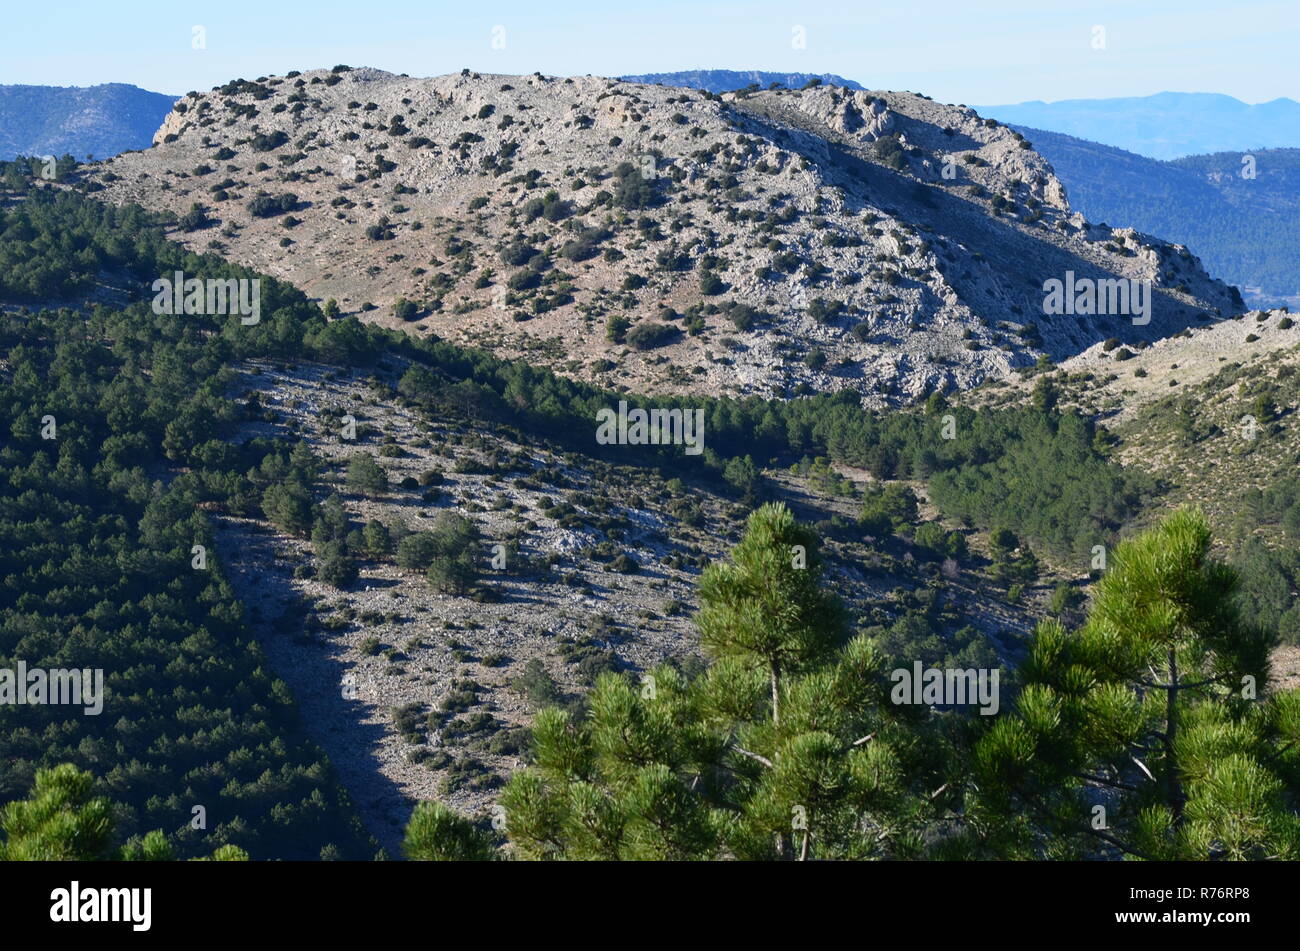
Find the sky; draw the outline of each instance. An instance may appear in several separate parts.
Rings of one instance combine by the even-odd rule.
[[[1224,93],[1251,103],[1300,95],[1300,0],[1136,0],[959,2],[955,0],[911,0],[906,3],[671,0],[544,0],[492,2],[394,0],[351,2],[130,0],[75,2],[7,4],[0,36],[0,83],[77,86],[119,81],[170,94],[209,89],[229,81],[345,63],[428,77],[468,67],[481,72],[614,75],[708,68],[837,73],[873,89],[919,91],[942,101],[979,105],[1147,95],[1163,91]]]

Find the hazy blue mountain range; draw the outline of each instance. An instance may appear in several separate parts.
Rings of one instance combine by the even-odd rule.
[[[1113,146],[1136,154],[1163,160],[1201,154],[1269,148],[1300,148],[1300,103],[1284,97],[1253,106],[1221,94],[1164,92],[1148,97],[1064,100],[1052,103],[1034,101],[1011,105],[974,106],[980,114],[1010,124],[1039,128]]]
[[[765,89],[775,82],[794,89],[802,88],[811,78],[819,79],[825,84],[860,90],[864,88],[856,82],[834,74],[787,73],[767,71],[694,70],[621,76],[626,81],[700,89],[715,93],[738,90],[755,83]]]
[[[1238,151],[1186,157],[1171,161],[1160,161],[1105,145],[1035,128],[1018,126],[1037,151],[1050,162],[1065,185],[1071,206],[1093,221],[1120,227],[1127,226],[1186,245],[1199,256],[1211,274],[1244,288],[1259,287],[1269,296],[1279,297],[1300,294],[1300,149],[1269,149],[1252,152],[1253,170]]]
[[[109,157],[131,149],[149,148],[154,133],[179,97],[152,92],[127,84],[113,83],[89,87],[64,87],[25,85],[0,85],[0,159],[11,159],[18,155],[57,155],[70,154],[79,159]]]

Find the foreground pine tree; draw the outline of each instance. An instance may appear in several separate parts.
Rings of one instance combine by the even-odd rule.
[[[822,588],[816,536],[780,505],[765,505],[751,515],[745,536],[727,562],[710,565],[701,579],[698,623],[703,647],[714,663],[693,683],[671,667],[657,668],[637,683],[613,673],[601,676],[590,696],[590,716],[584,723],[557,709],[541,711],[534,726],[536,765],[515,775],[502,798],[510,844],[520,857],[595,859],[793,859],[914,855],[919,846],[915,831],[931,797],[913,792],[905,776],[925,784],[933,779],[926,746],[916,740],[913,709],[891,706],[880,655],[867,638],[848,639],[839,602]]]
[[[1201,515],[1179,511],[1146,533],[1117,547],[1110,569],[1097,585],[1086,625],[1070,634],[1053,621],[1041,624],[1022,672],[1025,685],[1014,715],[1000,720],[977,745],[974,757],[976,796],[970,818],[988,851],[1019,857],[1121,856],[1151,859],[1300,858],[1300,820],[1295,813],[1300,785],[1300,692],[1268,693],[1268,655],[1274,636],[1241,623],[1235,603],[1236,573],[1209,555],[1210,531]]]
[[[0,827],[5,835],[0,846],[0,860],[23,861],[94,860],[111,858],[112,823],[108,799],[92,797],[93,777],[68,763],[37,772],[33,791],[29,799],[11,802],[0,811]]]
[[[471,822],[440,802],[423,801],[417,804],[405,831],[402,850],[407,859],[419,861],[483,861],[492,859],[495,855],[491,839]]]
[[[142,837],[134,837],[119,849],[113,846],[113,827],[110,802],[105,798],[92,796],[94,777],[66,762],[53,768],[37,770],[33,791],[28,799],[11,802],[0,809],[0,861],[91,861],[100,860],[167,861],[175,859],[175,853],[165,835],[157,829]],[[240,861],[249,859],[247,853],[235,845],[222,845],[210,857],[220,861]]]
[[[839,603],[823,589],[815,537],[780,505],[756,510],[730,560],[709,566],[701,580],[698,626],[711,666],[693,682],[671,667],[660,667],[637,683],[622,675],[604,674],[589,697],[590,715],[581,721],[558,709],[542,710],[535,723],[536,765],[514,775],[501,800],[514,857],[584,859],[1041,858],[1249,859],[1300,858],[1300,691],[1270,692],[1267,661],[1274,636],[1242,623],[1235,605],[1236,573],[1210,556],[1210,531],[1200,514],[1180,512],[1116,549],[1081,628],[1069,633],[1056,620],[1041,623],[1018,674],[1022,685],[1015,704],[988,718],[891,703],[882,660],[871,640],[846,637]],[[408,834],[408,855],[480,858],[483,839],[467,820],[426,808]]]

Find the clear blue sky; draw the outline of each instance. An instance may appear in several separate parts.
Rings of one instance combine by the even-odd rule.
[[[587,0],[322,2],[220,0],[201,4],[163,0],[60,2],[23,0],[5,5],[0,43],[0,82],[82,86],[115,80],[174,95],[228,81],[343,63],[427,76],[468,68],[490,72],[606,75],[701,68],[755,69],[838,73],[872,88],[913,90],[946,101],[974,104],[1141,95],[1167,90],[1224,93],[1251,102],[1300,96],[1300,1],[1130,0],[1042,0],[873,2],[654,0]],[[206,28],[206,49],[192,49],[192,27]],[[1094,27],[1105,27],[1105,50],[1093,49]],[[492,48],[493,27],[504,28],[504,49]],[[807,47],[793,48],[794,27],[803,27]]]

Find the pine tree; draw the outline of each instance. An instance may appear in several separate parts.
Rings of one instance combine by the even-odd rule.
[[[842,622],[837,601],[818,588],[821,570],[814,534],[797,524],[783,505],[766,505],[750,518],[749,531],[732,555],[731,562],[711,564],[701,579],[700,595],[702,608],[697,620],[704,649],[718,659],[741,658],[762,662],[770,677],[773,723],[780,723],[780,682],[782,673],[802,668],[825,656],[841,633]]]
[[[113,846],[112,806],[107,798],[92,796],[95,779],[90,773],[78,769],[70,762],[37,770],[33,789],[29,799],[11,802],[0,809],[0,861],[95,861],[99,860],[170,861],[176,858],[172,845],[161,830],[154,830],[141,837],[132,837],[120,849]],[[242,848],[229,844],[218,847],[211,859],[225,861],[247,861],[249,857]]]
[[[441,803],[426,801],[417,804],[406,829],[402,847],[404,855],[410,860],[437,861],[486,861],[495,857],[495,852],[490,838],[469,821]]]
[[[0,811],[0,827],[5,835],[0,847],[0,861],[84,861],[111,858],[112,824],[109,801],[102,797],[92,797],[93,777],[68,763],[36,771],[34,788],[29,799],[11,802]]]
[[[1268,655],[1275,636],[1242,623],[1234,600],[1237,578],[1232,569],[1210,557],[1210,530],[1200,513],[1179,512],[1114,551],[1110,571],[1098,582],[1086,624],[1069,634],[1055,620],[1041,623],[1022,671],[1025,685],[1012,716],[996,723],[974,749],[976,794],[969,819],[982,832],[983,848],[1020,857],[1124,856],[1151,859],[1300,857],[1300,819],[1294,811],[1294,791],[1300,784],[1300,692],[1267,693]]]
[[[369,453],[357,453],[348,459],[346,478],[348,486],[367,496],[376,497],[384,495],[389,490],[389,477],[385,471]]]
[[[515,774],[502,799],[508,836],[516,854],[526,858],[655,859],[866,857],[917,854],[916,828],[933,805],[930,794],[916,795],[905,776],[929,789],[937,769],[933,744],[918,742],[917,709],[890,706],[881,655],[868,639],[847,637],[841,604],[822,588],[816,537],[781,505],[765,505],[750,516],[746,535],[727,562],[709,566],[701,581],[698,627],[712,666],[694,681],[668,665],[653,670],[638,683],[612,672],[601,675],[589,697],[590,716],[584,721],[559,708],[540,711],[534,726],[535,766]]]

